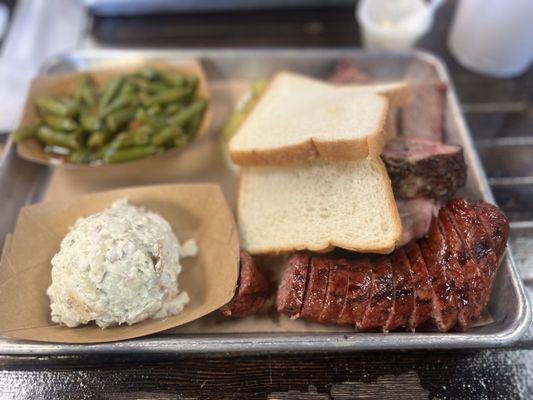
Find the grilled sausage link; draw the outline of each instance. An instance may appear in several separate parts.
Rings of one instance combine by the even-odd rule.
[[[460,198],[452,198],[432,220],[430,229],[426,237],[409,243],[388,256],[359,257],[354,259],[336,258],[327,255],[311,256],[300,253],[293,255],[283,275],[277,298],[277,310],[294,318],[299,317],[315,321],[354,325],[359,330],[380,328],[386,331],[404,327],[414,330],[429,319],[441,332],[455,329],[463,331],[479,317],[488,302],[496,272],[505,249],[509,231],[509,222],[503,212],[497,207],[484,202],[472,203]]]
[[[225,316],[230,317],[242,317],[256,313],[264,304],[270,294],[269,284],[257,266],[253,258],[247,253],[241,250],[240,255],[240,273],[238,286],[235,294],[232,300],[228,303],[218,310]]]

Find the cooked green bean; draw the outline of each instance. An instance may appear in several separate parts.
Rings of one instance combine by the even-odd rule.
[[[149,107],[155,104],[166,104],[178,101],[186,97],[190,92],[188,88],[171,88],[173,89],[168,89],[164,91],[160,91],[160,92],[146,99],[143,104],[148,107]]]
[[[141,127],[127,131],[122,132],[118,134],[111,144],[111,147],[115,149],[119,149],[137,146],[143,146],[147,145],[150,141],[150,136],[152,132],[152,128],[148,126],[141,126]]]
[[[135,101],[135,98],[133,94],[123,93],[125,94],[121,94],[117,97],[104,108],[100,110],[99,115],[100,118],[104,118],[108,115],[120,109],[133,105]]]
[[[12,132],[13,139],[18,142],[34,137],[41,143],[45,151],[69,156],[68,161],[75,163],[86,163],[102,160],[106,162],[119,162],[142,157],[176,146],[181,146],[190,140],[202,122],[207,102],[197,94],[198,77],[189,74],[162,70],[149,67],[135,73],[118,75],[109,79],[105,85],[98,87],[89,75],[81,76],[71,96],[42,96],[37,98],[35,102],[42,121]]]
[[[37,123],[35,124],[29,125],[27,126],[11,132],[11,136],[15,142],[19,143],[20,142],[35,136],[40,125],[41,124]]]
[[[79,164],[89,163],[92,159],[93,157],[90,151],[86,149],[79,149],[81,150],[76,150],[71,153],[68,158],[69,162]]]
[[[53,115],[45,115],[44,120],[47,125],[53,129],[60,131],[73,131],[78,129],[78,125],[73,119],[65,117],[61,117]]]
[[[176,138],[183,135],[182,129],[177,126],[167,126],[159,131],[152,137],[151,142],[154,146],[162,146],[169,142],[173,143]]]
[[[64,133],[56,131],[47,126],[41,126],[37,132],[37,138],[42,142],[48,145],[58,146],[76,150],[80,148],[79,136],[75,134],[71,133]]]
[[[167,85],[180,87],[185,85],[187,81],[184,75],[178,75],[170,73],[164,73],[162,74],[161,75],[161,80],[167,84]]]
[[[152,116],[156,116],[162,112],[162,108],[159,104],[155,104],[151,106],[146,110],[147,115]]]
[[[171,103],[165,107],[164,112],[167,116],[172,116],[174,115],[183,109],[183,105],[176,103]]]
[[[92,149],[100,148],[101,147],[109,140],[110,136],[111,136],[109,132],[105,131],[95,131],[90,134],[88,139],[87,142],[87,146]]]
[[[96,104],[96,96],[94,92],[93,83],[88,75],[83,75],[76,89],[74,94],[74,98],[78,101],[79,104],[84,104],[92,109]]]
[[[144,67],[140,72],[139,70],[138,75],[144,78],[149,80],[153,80],[159,77],[160,76],[160,72],[154,68],[150,67]]]
[[[136,147],[125,149],[112,149],[107,152],[104,156],[104,161],[111,164],[118,163],[140,159],[154,154],[158,152],[157,148],[153,146],[147,146],[145,147]]]
[[[51,114],[62,117],[71,117],[75,115],[77,111],[75,106],[66,104],[62,101],[53,97],[41,96],[36,99],[36,103],[38,107],[42,114]]]
[[[82,113],[80,116],[80,123],[82,128],[87,131],[97,131],[101,129],[102,129],[102,121],[96,116],[89,113]]]
[[[203,113],[207,105],[207,100],[197,100],[192,103],[180,112],[174,116],[167,119],[167,123],[171,125],[176,125],[181,127],[185,127],[187,123],[193,119],[195,115]]]
[[[113,100],[120,90],[125,81],[125,77],[123,75],[119,75],[109,80],[105,86],[99,105],[100,112],[107,107],[109,103]]]
[[[187,125],[186,129],[185,130],[186,134],[191,137],[195,135],[199,128],[203,119],[203,112],[200,112],[193,117]]]
[[[105,119],[105,123],[108,129],[112,132],[116,132],[135,116],[135,109],[131,108],[127,108],[125,109],[118,110],[108,115]]]

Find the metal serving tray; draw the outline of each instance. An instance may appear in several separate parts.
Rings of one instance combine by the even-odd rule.
[[[474,328],[465,333],[344,333],[334,332],[288,333],[283,332],[206,334],[161,334],[139,339],[113,343],[89,345],[48,344],[0,339],[0,354],[39,354],[112,353],[206,353],[323,351],[340,351],[400,349],[425,349],[495,347],[507,345],[517,340],[530,325],[531,311],[511,256],[508,250],[499,269],[488,309],[495,322]],[[53,59],[42,67],[41,73],[54,73],[120,64],[131,64],[147,58],[161,58],[176,59],[194,56],[201,60],[211,81],[238,78],[251,79],[264,78],[281,69],[289,69],[324,78],[338,59],[346,57],[354,60],[372,80],[403,79],[415,65],[418,77],[441,79],[449,84],[446,106],[445,120],[448,142],[462,144],[469,169],[467,186],[463,194],[474,199],[494,200],[463,118],[455,91],[445,67],[439,59],[427,53],[417,52],[399,54],[371,53],[351,49],[317,50],[192,50],[184,51],[128,51],[104,50],[76,52]],[[50,173],[47,167],[26,162],[16,157],[13,144],[9,143],[0,166],[0,203],[2,207],[0,218],[0,237],[11,231],[21,206],[39,201],[45,193]]]

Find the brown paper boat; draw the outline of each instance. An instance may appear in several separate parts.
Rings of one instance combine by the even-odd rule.
[[[210,99],[210,92],[204,71],[198,60],[185,60],[172,62],[154,59],[137,64],[109,69],[97,69],[79,72],[45,75],[39,76],[33,79],[27,97],[20,126],[23,127],[37,120],[39,116],[35,106],[35,99],[40,96],[47,95],[72,95],[81,76],[88,73],[100,87],[109,79],[118,74],[133,72],[145,66],[152,66],[166,70],[183,72],[193,74],[198,77],[198,93],[202,98]],[[29,139],[17,144],[17,151],[20,157],[36,163],[74,168],[93,168],[98,167],[102,164],[75,164],[67,162],[65,157],[61,155],[46,153],[42,145],[35,139]],[[212,117],[212,106],[209,102],[195,139],[198,140],[208,130]],[[159,155],[155,155],[147,158],[175,156],[188,146],[171,149]],[[127,163],[139,163],[147,159],[143,159]]]
[[[13,235],[7,238],[0,263],[0,335],[21,339],[40,341],[72,343],[88,343],[118,341],[147,335],[173,328],[202,317],[227,303],[233,296],[237,282],[239,246],[235,222],[219,187],[213,184],[174,184],[128,188],[73,197],[61,201],[47,202],[22,208]],[[132,204],[139,205],[160,214],[169,222],[180,241],[195,237],[200,249],[196,257],[184,259],[182,272],[179,276],[180,289],[187,291],[191,300],[179,315],[157,320],[149,319],[136,324],[102,329],[93,324],[75,328],[69,328],[52,323],[50,319],[49,299],[45,291],[51,283],[51,258],[58,250],[62,239],[79,217],[90,215],[109,207],[114,201],[126,197]]]

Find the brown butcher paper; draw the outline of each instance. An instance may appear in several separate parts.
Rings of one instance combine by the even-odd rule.
[[[8,337],[41,341],[72,343],[110,342],[138,337],[170,329],[202,317],[228,302],[233,296],[238,278],[239,245],[237,232],[233,217],[218,186],[211,184],[174,184],[137,187],[72,197],[25,207],[21,210],[13,235],[6,239],[0,265],[0,334]],[[195,238],[199,249],[197,256],[181,260],[184,268],[178,278],[180,289],[187,292],[191,300],[180,314],[160,320],[149,319],[130,326],[125,325],[102,329],[93,324],[75,328],[70,328],[52,323],[50,317],[50,303],[46,291],[51,283],[51,259],[58,250],[62,240],[77,219],[99,212],[111,206],[113,202],[125,197],[132,203],[157,213],[167,220],[180,241]]]

